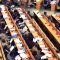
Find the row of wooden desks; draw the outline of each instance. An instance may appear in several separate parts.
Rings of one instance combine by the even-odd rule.
[[[18,51],[20,58],[24,59],[24,60],[28,59],[29,60],[30,59],[35,60],[29,49],[24,40],[21,36],[19,31],[18,30],[18,29],[14,23],[14,22],[9,12],[7,7],[3,5],[1,7],[2,11],[1,11],[5,20],[8,27],[10,31],[12,38],[13,39],[18,50]]]
[[[42,50],[42,52],[44,52],[45,53],[45,56],[48,56],[48,60],[55,60],[56,58],[54,58],[52,53],[51,51],[47,45],[44,41],[43,37],[38,32],[34,26],[37,26],[32,24],[31,21],[33,21],[33,20],[30,21],[29,17],[25,13],[23,13],[23,10],[21,8],[17,8],[18,12],[19,12],[23,19],[29,30],[30,30],[31,33],[31,32],[34,38],[33,38],[33,41],[36,43],[37,42]],[[47,50],[45,50],[45,52],[44,52],[44,48],[47,48]],[[21,13],[23,14],[21,15]],[[43,58],[42,56],[41,58]],[[24,11],[25,12],[25,11]],[[22,15],[23,15],[23,16]]]
[[[60,33],[55,29],[57,28],[54,28],[52,24],[49,22],[47,18],[36,11],[34,12],[40,20],[45,26],[54,37],[59,44],[60,44]],[[58,33],[58,34],[57,35],[57,33]]]
[[[60,25],[60,14],[53,14],[52,16]]]

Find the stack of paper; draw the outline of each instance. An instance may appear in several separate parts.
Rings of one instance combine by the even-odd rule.
[[[17,44],[17,47],[22,47],[22,44]]]
[[[25,23],[26,21],[26,23],[30,21],[28,20],[24,20]]]
[[[20,50],[17,52],[21,54],[25,52],[24,50]]]
[[[32,24],[28,24],[28,26],[32,26]]]
[[[10,25],[7,27],[12,28],[13,28],[13,25]]]
[[[18,54],[15,58],[15,60],[21,60],[21,58]]]
[[[41,48],[45,48],[45,45],[40,45]]]
[[[33,42],[39,42],[40,43],[41,42],[43,38],[35,37],[37,38],[33,38]]]
[[[6,13],[4,16],[3,14],[4,19],[8,17],[8,15]]]
[[[13,28],[11,28],[10,31],[15,31],[15,29]]]
[[[14,38],[15,43],[19,44],[23,42],[19,40],[21,39],[16,38],[15,40]]]
[[[28,55],[26,53],[22,53],[19,55],[23,58],[28,58]]]
[[[4,5],[0,5],[0,7],[2,10],[3,12],[5,10],[5,6]]]
[[[50,52],[46,49],[45,51],[43,48],[42,52],[46,53]],[[44,46],[44,48],[45,48],[45,47]]]
[[[14,48],[14,46],[11,46],[10,51],[11,52]]]
[[[48,48],[46,47],[44,48],[41,49],[43,50],[48,50]]]
[[[34,28],[30,28],[30,32],[34,32],[36,30]]]
[[[41,59],[47,59],[52,57],[52,55],[51,54],[47,54],[43,56],[42,55]]]

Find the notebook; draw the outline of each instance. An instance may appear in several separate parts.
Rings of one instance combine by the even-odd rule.
[[[14,48],[14,46],[11,46],[10,51],[11,52]]]
[[[41,49],[43,50],[48,50],[48,48],[46,47],[44,48]]]
[[[48,54],[47,52],[46,56],[49,58],[53,57],[52,56],[52,54]]]
[[[37,38],[33,38],[33,42],[41,42],[43,38],[35,37]]]
[[[42,52],[46,53],[50,52],[47,50],[42,50]]]
[[[23,58],[28,58],[28,55],[26,53],[22,53],[19,55]]]
[[[21,58],[18,54],[15,58],[15,60],[21,60]]]
[[[17,44],[16,43],[17,47],[22,47],[22,44]]]
[[[41,59],[45,59],[49,58],[45,55],[41,57]]]
[[[2,16],[5,18],[7,18],[9,16],[6,14]]]
[[[26,22],[26,23],[30,21],[28,19],[23,21]]]
[[[12,25],[8,25],[9,28],[12,28],[14,26]]]
[[[14,38],[15,43],[21,43],[23,42],[19,40],[21,39],[16,38],[15,40]]]
[[[28,26],[32,26],[32,24],[28,24]]]
[[[13,40],[12,38],[10,41],[10,44]]]
[[[37,39],[35,38],[33,38],[33,42],[37,42]]]
[[[40,45],[41,48],[45,48],[45,45]]]
[[[30,32],[34,32],[36,30],[34,28],[30,28]]]
[[[23,53],[26,51],[22,50],[18,50],[18,53],[22,54]]]
[[[0,7],[2,10],[3,12],[5,10],[5,6],[4,5],[0,5]]]

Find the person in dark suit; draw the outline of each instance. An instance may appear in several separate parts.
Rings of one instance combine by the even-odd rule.
[[[43,2],[43,6],[45,9],[50,8],[50,5],[49,0],[44,0]]]

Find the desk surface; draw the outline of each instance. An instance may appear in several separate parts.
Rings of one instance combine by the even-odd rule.
[[[32,31],[31,32],[34,38],[39,38],[37,39],[41,38],[40,39],[42,38],[43,39],[38,42],[37,42],[41,48],[43,46],[46,46],[44,47],[49,49],[48,52],[44,53],[47,54],[48,53],[49,55],[49,53],[53,55],[53,54],[47,45],[44,41],[43,37],[42,37],[36,29],[35,25],[37,24],[32,23],[29,19],[29,23],[25,22],[27,26],[29,29],[30,31],[32,27]],[[52,58],[48,58],[48,60],[53,60],[54,59],[52,55]],[[30,17],[26,16],[26,13],[25,15],[28,19]],[[32,19],[31,18],[31,20],[32,20]],[[34,30],[33,31],[33,29],[34,29]],[[56,59],[56,58],[55,57],[55,59]]]
[[[17,29],[12,21],[11,17],[10,19],[11,15],[10,17],[9,14],[8,10],[6,8],[6,11],[3,10],[2,13],[6,22],[6,24],[7,24],[11,34],[13,33],[13,32],[18,34],[18,36],[15,37],[17,38],[19,35],[19,40],[20,40],[21,37],[20,36],[17,30]],[[23,47],[27,48],[26,50],[25,48],[25,53],[24,53],[27,59],[28,58],[30,57],[32,60],[35,60],[33,56],[29,50],[29,49],[26,45],[25,43],[24,45],[24,43],[21,39]],[[21,48],[17,47],[22,45],[19,43],[17,44],[15,41],[16,39],[13,39],[18,50],[19,51],[22,53],[21,51],[23,51],[19,49]],[[11,30],[13,27],[14,29],[11,31]],[[5,14],[8,15],[8,16],[5,16]],[[20,52],[19,54],[21,55]],[[19,41],[18,41],[18,42],[19,42]]]
[[[34,12],[40,20],[50,32],[54,37],[59,44],[60,44],[60,36],[59,32],[55,29],[54,28],[50,23],[45,17],[46,16],[42,17],[44,16],[40,17],[38,16],[37,13]],[[57,33],[58,33],[58,34],[57,35]]]
[[[60,22],[60,14],[56,14],[52,15],[56,20],[59,24]]]

